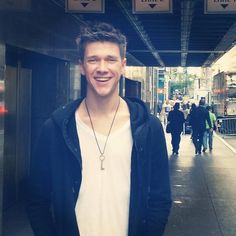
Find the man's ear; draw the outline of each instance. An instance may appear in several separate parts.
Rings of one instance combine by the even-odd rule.
[[[122,74],[124,74],[126,65],[127,63],[127,59],[125,57],[122,61]]]
[[[83,75],[85,75],[85,71],[83,65],[84,64],[80,61],[79,60],[79,65],[80,73]]]
[[[123,66],[126,66],[127,62],[127,58],[123,58],[122,62]]]

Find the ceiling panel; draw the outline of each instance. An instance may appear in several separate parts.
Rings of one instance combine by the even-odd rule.
[[[131,0],[115,1],[106,1],[106,10],[105,14],[83,14],[83,20],[90,20],[97,19],[112,23],[119,28],[127,35],[128,41],[128,52],[138,60],[148,66],[199,66],[203,66],[208,57],[216,50],[217,52],[221,50],[218,46],[225,35],[236,21],[236,14],[204,14],[204,0],[198,0],[193,1],[187,0],[173,0],[173,12],[165,14],[133,14]],[[231,47],[230,42],[227,48],[222,49],[224,52]],[[236,40],[236,35],[232,35],[231,40]],[[147,40],[141,40],[143,34]],[[138,24],[138,29],[133,26]],[[152,54],[156,53],[158,57]]]
[[[127,50],[129,58],[128,63],[132,65],[142,64],[146,66],[161,66],[165,67],[178,66],[208,66],[218,57],[231,48],[236,41],[236,14],[204,14],[204,0],[173,0],[173,12],[165,14],[132,14],[132,0],[105,0],[105,14],[79,13],[65,13],[65,0],[49,0],[56,8],[61,7],[61,12],[66,16],[71,15],[72,19],[78,23],[78,27],[83,21],[104,21],[112,24],[116,27],[120,28],[123,33],[127,36],[128,42],[128,46]],[[70,25],[63,25],[62,30],[66,32],[66,37],[75,37],[76,29],[69,33],[70,29]],[[48,25],[52,27],[58,26],[58,21],[56,22],[50,22]]]

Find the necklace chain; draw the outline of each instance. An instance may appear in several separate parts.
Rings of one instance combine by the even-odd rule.
[[[105,159],[105,155],[104,155],[106,148],[107,142],[109,137],[115,120],[120,104],[120,100],[119,98],[119,102],[118,104],[114,115],[109,129],[108,133],[106,137],[105,143],[102,151],[98,141],[95,131],[91,116],[87,105],[86,98],[85,99],[85,105],[87,113],[89,117],[90,122],[94,136],[96,143],[97,146],[100,153],[99,160],[100,158],[101,164],[101,170],[105,170],[104,165],[103,167],[103,163]]]

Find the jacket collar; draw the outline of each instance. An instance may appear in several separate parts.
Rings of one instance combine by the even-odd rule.
[[[72,117],[73,118],[74,115],[76,110],[79,106],[83,99],[81,98],[80,98],[63,106],[59,108],[52,114],[52,118],[61,129],[63,128],[64,124],[68,123],[69,119],[70,121]]]
[[[136,128],[142,124],[149,119],[149,112],[144,102],[137,98],[131,98],[123,97],[123,98],[126,102],[129,108],[131,121],[133,127]],[[52,114],[52,118],[56,123],[58,126],[62,128],[64,124],[68,122],[74,115],[76,110],[80,104],[82,102],[83,98],[81,98],[74,101],[67,104],[68,105],[63,106],[58,109]]]

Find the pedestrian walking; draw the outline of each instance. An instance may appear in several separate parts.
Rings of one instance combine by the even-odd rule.
[[[208,124],[210,129],[212,129],[212,126],[210,121],[209,112],[206,110],[205,105],[205,99],[201,99],[199,102],[199,106],[195,108],[197,109],[192,110],[190,117],[190,123],[192,127],[192,137],[195,148],[195,154],[201,154],[202,150],[203,140],[203,136],[206,129],[206,120]]]
[[[111,25],[106,23],[98,23],[85,26],[77,40],[78,46],[80,72],[85,76],[87,83],[86,97],[75,101],[58,109],[45,123],[36,148],[33,152],[33,162],[29,182],[28,211],[31,223],[35,236],[137,236],[152,235],[159,236],[163,234],[168,218],[171,206],[171,200],[167,148],[162,125],[158,118],[148,112],[145,103],[138,99],[123,98],[119,96],[119,81],[124,71],[126,63],[126,37]]]
[[[165,126],[167,123],[167,118],[169,113],[172,109],[172,107],[169,101],[170,100],[166,100],[162,107],[162,113],[161,111],[162,115],[162,120]]]
[[[190,139],[194,139],[193,138],[194,126],[193,128],[194,124],[192,124],[193,115],[195,110],[197,107],[195,103],[192,103],[191,106],[189,114],[187,118],[187,121],[191,127],[191,134]]]
[[[173,105],[173,110],[169,112],[167,119],[169,124],[170,124],[171,135],[172,153],[174,155],[178,155],[179,153],[179,146],[181,139],[181,134],[183,130],[183,125],[185,121],[184,114],[183,112],[179,110],[180,106],[180,104],[179,103],[175,103],[174,107]]]
[[[159,117],[160,117],[162,109],[163,104],[161,99],[160,101],[159,99],[157,106],[157,112]]]
[[[185,121],[183,125],[183,134],[185,134],[189,131],[186,130],[186,122],[188,119],[189,114],[190,110],[187,105],[188,104],[183,103],[182,106],[182,113],[183,111]]]
[[[209,151],[212,151],[213,147],[213,135],[214,131],[213,128],[210,129],[209,124],[208,126],[208,122],[206,122],[206,129],[204,133],[203,140],[203,152],[205,152],[206,151],[208,146],[209,146]],[[216,127],[216,132],[218,128],[217,127],[217,120],[215,115],[212,111],[212,107],[210,106],[206,106],[206,108],[209,113],[209,115],[211,123],[211,127],[215,127],[214,126]]]

